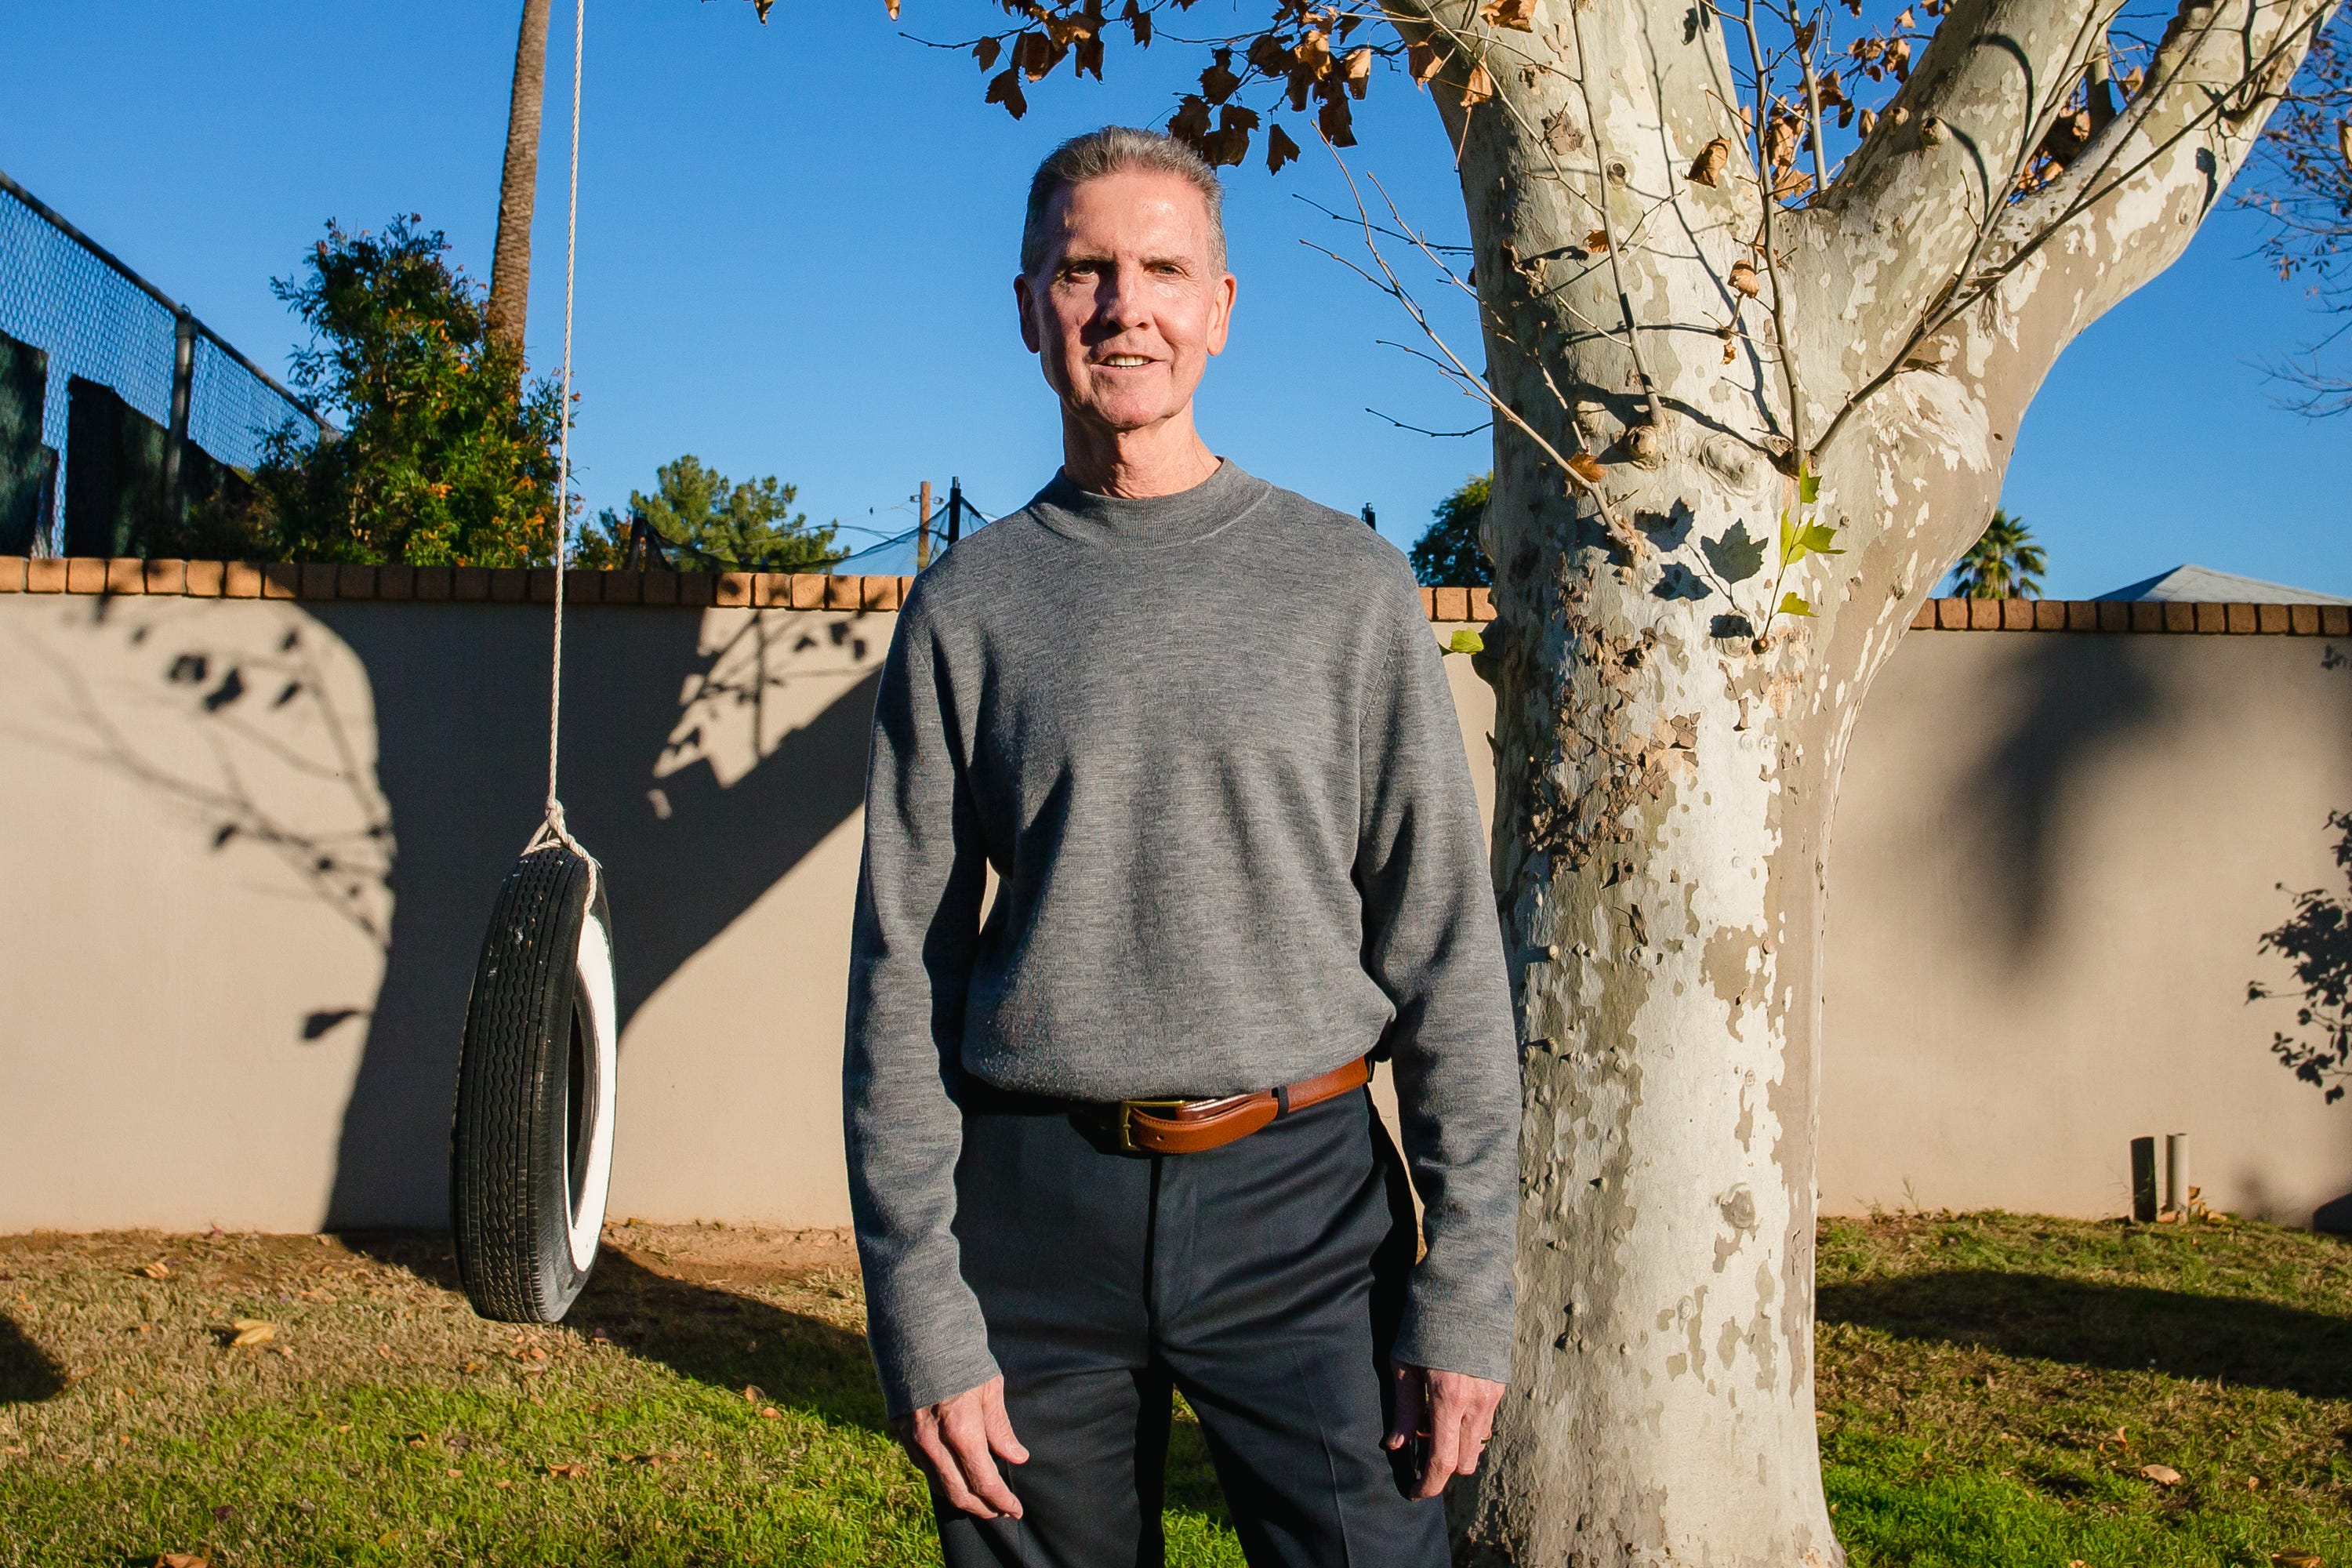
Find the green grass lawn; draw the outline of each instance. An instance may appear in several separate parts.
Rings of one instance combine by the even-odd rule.
[[[184,1552],[222,1568],[314,1563],[656,1564],[924,1563],[937,1560],[922,1484],[886,1436],[862,1342],[855,1263],[835,1236],[619,1226],[587,1298],[562,1329],[524,1330],[477,1321],[456,1294],[445,1242],[425,1238],[100,1236],[0,1237],[0,1564],[122,1564]],[[2291,1548],[2352,1563],[2352,1245],[2254,1225],[2142,1227],[1986,1215],[1825,1222],[1821,1236],[1819,1392],[1825,1474],[1835,1524],[1858,1565],[2264,1564]],[[1169,1499],[1172,1562],[1239,1563],[1195,1430],[1180,1425]],[[237,1319],[272,1324],[263,1343],[228,1345]],[[2179,1472],[2168,1486],[2139,1473],[2150,1464]]]
[[[2331,1565],[2352,1563],[2352,1243],[2255,1225],[2133,1226],[1988,1214],[1824,1222],[1820,1234],[1817,1405],[1832,1519],[1857,1566],[1974,1567],[2269,1564],[2274,1553],[2311,1551]],[[2142,1474],[2151,1465],[2179,1474],[2169,1485]]]

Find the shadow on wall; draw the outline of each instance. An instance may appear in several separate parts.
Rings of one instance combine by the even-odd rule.
[[[863,770],[884,634],[837,618],[817,637],[812,617],[756,611],[723,617],[736,631],[716,648],[705,646],[698,612],[619,608],[579,611],[568,619],[562,791],[570,826],[604,866],[611,895],[623,1030],[649,996],[863,805]],[[448,1136],[461,1026],[484,928],[499,884],[538,822],[546,787],[547,613],[543,608],[323,603],[312,612],[362,658],[374,688],[378,779],[397,834],[386,966],[341,1134],[329,1225],[446,1225]],[[731,781],[700,760],[656,779],[656,763],[679,742],[683,700],[749,710],[761,758]],[[833,647],[824,674],[837,683],[846,661],[872,666],[806,721],[769,742],[762,710],[794,676],[769,669],[769,639],[779,658]],[[751,675],[713,691],[705,678],[745,667],[748,638]]]
[[[87,631],[127,638],[140,676],[128,687],[87,679],[79,651],[26,638],[24,651],[53,667],[73,722],[45,743],[131,777],[213,849],[266,853],[298,891],[331,912],[383,956],[374,996],[320,995],[298,1032],[309,1043],[356,1026],[367,1032],[340,1133],[327,1224],[445,1226],[456,1059],[474,968],[497,887],[540,820],[546,785],[549,611],[534,605],[340,603],[247,605],[90,599]],[[614,916],[622,1022],[861,806],[867,734],[889,621],[835,615],[618,607],[577,609],[568,619],[562,789],[569,824],[605,867]]]
[[[2290,891],[2283,882],[2277,888],[2290,899],[2291,913],[2283,924],[2258,938],[2257,953],[2282,958],[2294,977],[2286,991],[2274,990],[2259,980],[2248,984],[2247,1003],[2290,998],[2294,1004],[2295,1032],[2274,1030],[2270,1048],[2282,1068],[2322,1091],[2328,1104],[2342,1100],[2352,1082],[2352,908],[2324,888]],[[2338,835],[2331,855],[2336,868],[2352,882],[2352,811],[2331,811],[2325,828]],[[2312,1217],[2314,1229],[2352,1234],[2352,1194],[2345,1194],[2317,1207]],[[2332,643],[2321,652],[2323,668],[2342,671],[2352,664]]]
[[[1953,1270],[1822,1286],[1817,1301],[1819,1320],[1874,1329],[1907,1339],[1980,1347],[2008,1354],[2121,1371],[2154,1370],[2176,1377],[2257,1385],[2323,1399],[2352,1399],[2352,1320],[2264,1302],[1991,1270]]]
[[[1982,885],[2000,889],[2008,913],[2006,955],[2013,968],[2023,968],[2043,948],[2065,873],[2063,841],[2069,832],[2068,796],[2077,776],[2160,721],[2168,702],[2163,676],[2136,637],[2032,637],[2004,689],[2021,693],[2007,731],[1977,770],[1956,783],[1947,814],[1968,840],[1971,858],[1982,868]]]

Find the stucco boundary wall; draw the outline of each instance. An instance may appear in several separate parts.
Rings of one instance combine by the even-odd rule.
[[[0,593],[182,595],[201,598],[552,604],[555,569],[385,565],[0,556]],[[2352,605],[1946,598],[1926,601],[1916,615],[1910,629],[2323,636],[2352,636]],[[565,574],[565,597],[572,604],[895,612],[912,585],[912,576],[570,569]],[[1424,611],[1435,622],[1485,623],[1496,617],[1489,588],[1475,586],[1422,588]]]
[[[443,1224],[456,1045],[482,929],[500,878],[538,822],[545,784],[549,571],[0,558],[0,1230]],[[1819,1182],[1825,1211],[1989,1206],[2084,1216],[2124,1211],[2131,1137],[2189,1134],[2192,1175],[2215,1206],[2302,1225],[2352,1215],[2352,1100],[2331,1106],[2272,1056],[2293,1004],[2247,995],[2287,978],[2262,939],[2292,913],[2291,889],[2345,889],[2328,813],[2352,808],[2352,616],[2344,606],[1936,600],[1914,626],[2003,635],[1905,637],[1864,703],[1849,744],[1830,867]],[[573,571],[568,577],[563,793],[570,822],[605,863],[616,918],[624,1028],[614,1214],[804,1226],[845,1222],[836,1078],[872,693],[909,578]],[[1491,814],[1493,696],[1464,658],[1445,661],[1482,808]],[[1278,637],[1295,586],[1269,577],[1203,584],[1254,640]],[[1486,590],[1423,590],[1436,640],[1494,618]]]

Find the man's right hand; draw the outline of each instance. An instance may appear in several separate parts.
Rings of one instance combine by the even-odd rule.
[[[925,1470],[951,1507],[980,1519],[1023,1516],[1023,1505],[1005,1481],[995,1461],[1024,1464],[1030,1454],[1014,1435],[1003,1400],[1003,1380],[1001,1374],[978,1386],[938,1403],[893,1418],[893,1431],[917,1464]]]

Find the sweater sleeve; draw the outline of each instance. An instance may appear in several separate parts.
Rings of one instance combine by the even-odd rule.
[[[900,617],[879,683],[870,752],[863,851],[851,944],[844,1073],[845,1140],[852,1210],[867,1298],[869,1341],[889,1412],[897,1415],[970,1389],[997,1374],[979,1303],[961,1274],[954,1174],[961,1147],[961,1116],[949,1090],[958,1068],[967,991],[985,880],[985,862],[943,652],[919,583]]]
[[[1397,1015],[1388,1033],[1406,1160],[1423,1208],[1424,1255],[1412,1274],[1393,1357],[1401,1362],[1505,1382],[1510,1363],[1518,1174],[1519,1072],[1515,1027],[1483,833],[1445,668],[1412,586],[1399,574],[1378,614],[1388,633],[1366,687],[1361,734],[1362,807],[1355,879],[1363,900],[1365,968],[1391,998]]]

